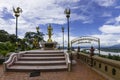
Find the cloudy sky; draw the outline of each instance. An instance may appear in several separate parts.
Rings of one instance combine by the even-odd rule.
[[[52,24],[54,36],[53,34],[53,40],[57,41],[60,43],[62,42],[62,38],[61,27],[64,27],[65,29],[65,43],[67,43],[67,23],[66,18],[64,12],[65,8],[69,8],[71,9],[70,22],[70,38],[71,40],[78,37],[83,36],[92,36],[100,38],[102,47],[103,46],[109,46],[120,43],[120,0],[0,0],[0,29],[4,30],[10,33],[11,34],[15,34],[15,19],[13,11],[13,7],[21,7],[23,11],[20,16],[19,18],[18,25],[18,36],[23,39],[25,32],[32,31],[36,31],[36,27],[38,26],[40,27],[40,31],[44,33],[45,34],[47,34],[47,28],[48,24]],[[46,41],[47,39],[47,35],[45,35],[44,37]]]

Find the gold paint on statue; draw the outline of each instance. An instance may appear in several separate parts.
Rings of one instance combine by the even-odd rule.
[[[52,29],[51,24],[49,24],[48,28],[48,32],[47,36],[48,34],[48,38],[47,42],[52,42],[51,36],[54,34],[52,34],[53,28]]]

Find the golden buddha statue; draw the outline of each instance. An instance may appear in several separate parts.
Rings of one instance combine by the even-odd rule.
[[[51,36],[54,34],[52,34],[53,28],[52,29],[51,25],[50,23],[47,29],[48,29],[48,35],[47,33],[48,37],[47,43],[48,42],[52,42]]]

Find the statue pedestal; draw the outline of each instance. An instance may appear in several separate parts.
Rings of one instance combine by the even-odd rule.
[[[56,49],[57,42],[43,42],[42,45],[43,49],[46,50],[52,50]]]

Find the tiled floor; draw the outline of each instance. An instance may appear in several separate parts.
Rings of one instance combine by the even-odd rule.
[[[73,70],[70,72],[65,71],[55,72],[41,72],[40,76],[36,77],[29,77],[30,73],[31,72],[3,72],[3,67],[4,66],[0,65],[0,80],[108,80],[98,74],[92,70],[86,65],[80,62],[80,60],[77,60],[77,64],[73,65],[73,69],[72,67]]]

